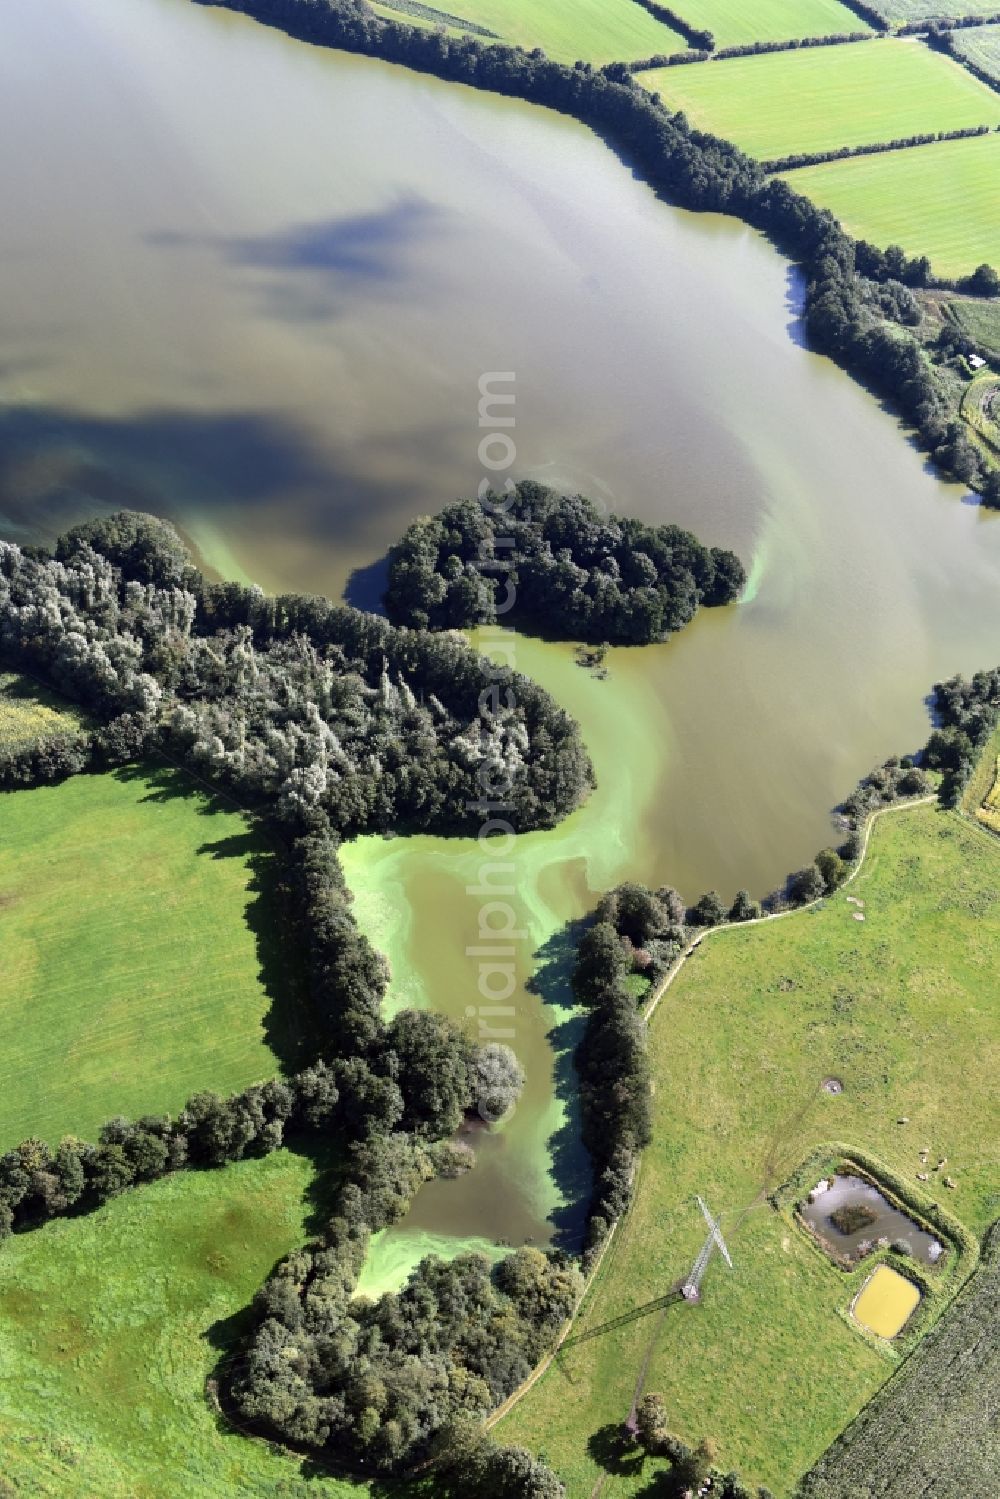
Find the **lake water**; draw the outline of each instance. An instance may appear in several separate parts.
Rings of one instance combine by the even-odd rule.
[[[833,1176],[827,1190],[821,1193],[812,1202],[804,1201],[799,1210],[805,1220],[826,1243],[833,1254],[855,1256],[863,1245],[872,1245],[880,1239],[887,1239],[913,1258],[927,1264],[937,1263],[943,1247],[934,1235],[920,1228],[914,1220],[891,1204],[875,1185],[853,1175],[843,1174]],[[872,1222],[850,1233],[842,1233],[830,1220],[831,1214],[842,1208],[862,1206],[874,1215]]]
[[[549,686],[582,721],[602,782],[591,803],[557,831],[520,839],[515,858],[523,921],[513,1042],[530,1074],[525,1099],[510,1125],[487,1142],[473,1177],[424,1192],[406,1231],[546,1239],[581,1168],[558,1093],[573,1091],[550,1042],[571,1047],[576,1034],[559,1008],[559,955],[550,951],[541,995],[525,991],[539,948],[594,902],[592,893],[627,875],[677,886],[691,899],[709,887],[763,893],[830,839],[829,809],[876,760],[926,738],[925,693],[936,678],[1000,660],[1000,524],[933,477],[878,403],[800,343],[798,280],[761,237],[726,219],[686,215],[660,204],[598,140],[571,120],[364,60],[309,49],[242,18],[170,0],[4,0],[0,25],[0,527],[6,536],[41,539],[100,507],[141,506],[176,518],[212,566],[265,585],[374,597],[373,566],[406,523],[479,484],[478,380],[484,371],[516,371],[516,473],[585,492],[613,509],[688,525],[707,542],[737,547],[752,570],[748,599],[738,608],[706,613],[674,642],[640,652],[613,652],[603,684],[573,666],[569,649],[518,641],[515,663]],[[479,907],[465,892],[476,846],[418,839],[362,842],[346,858],[360,913],[392,958],[401,996],[465,1017],[478,1001],[468,947]]]

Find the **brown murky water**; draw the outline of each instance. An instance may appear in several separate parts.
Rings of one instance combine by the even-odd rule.
[[[933,478],[878,403],[798,342],[798,283],[764,240],[737,224],[664,207],[587,130],[557,116],[362,60],[311,50],[237,17],[170,0],[5,0],[0,19],[0,521],[3,535],[40,538],[100,506],[141,505],[178,518],[216,567],[274,588],[296,587],[373,597],[372,565],[408,521],[479,483],[478,377],[486,370],[516,371],[516,472],[584,491],[620,510],[688,524],[706,540],[736,546],[753,567],[749,598],[740,608],[706,615],[670,645],[614,656],[607,684],[583,683],[565,652],[525,642],[522,660],[581,715],[604,781],[589,809],[518,852],[532,945],[587,906],[591,892],[630,872],[696,895],[709,886],[764,892],[829,838],[828,810],[878,757],[916,746],[927,733],[923,697],[935,677],[994,663],[1000,654],[1000,526]],[[360,848],[354,870],[360,898],[410,990],[460,1016],[468,1006],[463,937],[477,917],[464,891],[463,850],[417,842],[383,861]],[[471,1184],[433,1189],[454,1205],[425,1227],[544,1236],[559,1195],[547,1154],[554,1118],[549,1010],[519,990],[518,1044],[530,1069],[529,1097]]]

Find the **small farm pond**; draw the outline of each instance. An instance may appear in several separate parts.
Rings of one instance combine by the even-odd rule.
[[[880,1264],[866,1281],[854,1303],[853,1314],[858,1323],[882,1338],[893,1338],[902,1330],[920,1301],[920,1292],[915,1284],[888,1266]]]
[[[852,1174],[839,1174],[830,1178],[825,1190],[813,1192],[800,1206],[802,1216],[834,1257],[862,1258],[879,1240],[887,1240],[915,1259],[933,1265],[941,1256],[942,1246],[939,1240],[921,1228],[907,1215],[892,1205],[876,1186]]]

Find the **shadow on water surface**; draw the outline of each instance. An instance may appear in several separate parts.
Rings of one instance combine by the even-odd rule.
[[[366,566],[357,568],[350,574],[343,595],[346,603],[356,608],[380,615],[384,614],[383,598],[388,582],[389,563],[387,555]]]
[[[804,274],[796,264],[787,264],[785,274],[785,310],[789,317],[784,328],[790,339],[798,348],[810,349],[805,318],[805,301],[806,283]]]
[[[439,233],[447,216],[443,209],[417,196],[406,195],[384,208],[365,213],[292,226],[254,237],[203,237],[167,232],[150,235],[150,243],[162,249],[209,250],[235,269],[272,273],[260,286],[263,314],[294,322],[331,321],[355,311],[359,297],[408,299],[418,291],[425,299],[438,272],[425,261],[418,263],[414,255]]]
[[[582,1142],[579,1081],[573,1059],[574,1051],[582,1038],[587,1016],[568,1013],[548,1032],[554,1060],[554,1094],[563,1106],[564,1118],[548,1142],[552,1174],[563,1202],[548,1215],[554,1226],[554,1245],[576,1253],[582,1249],[587,1213],[593,1182],[590,1157]],[[536,951],[536,969],[526,988],[544,1002],[567,1013],[574,1004],[570,980],[579,940],[588,923],[585,918],[567,922]]]
[[[119,418],[87,415],[58,406],[0,407],[0,509],[9,525],[38,539],[51,540],[70,525],[104,511],[127,507],[147,510],[169,517],[204,512],[236,538],[245,537],[252,549],[256,527],[275,525],[350,555],[372,550],[368,540],[373,517],[400,510],[399,485],[367,476],[364,447],[350,466],[319,450],[310,433],[293,422],[259,412],[198,412],[157,409]],[[410,433],[409,442],[421,448],[424,435]]]

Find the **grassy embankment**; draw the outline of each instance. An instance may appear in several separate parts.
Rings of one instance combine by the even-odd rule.
[[[958,1184],[953,1192],[934,1174],[928,1188],[971,1230],[980,1234],[997,1213],[994,1152],[996,1019],[995,954],[1000,936],[1000,851],[960,817],[923,806],[881,818],[851,894],[865,901],[863,924],[843,893],[819,908],[776,922],[717,934],[692,956],[656,1014],[649,1033],[655,1086],[653,1142],[643,1160],[637,1198],[559,1361],[498,1428],[498,1436],[542,1449],[567,1480],[572,1499],[585,1499],[602,1473],[601,1454],[627,1414],[646,1358],[645,1388],[664,1394],[672,1427],[690,1442],[709,1434],[720,1442],[720,1462],[784,1494],[892,1372],[894,1356],[853,1329],[844,1313],[866,1272],[838,1270],[763,1197],[822,1141],[844,1139],[874,1154],[918,1190],[919,1150],[926,1145]],[[662,1297],[688,1269],[705,1235],[695,1192],[720,1213],[736,1266],[731,1273],[717,1260],[709,1267],[701,1305],[674,1304],[601,1333],[601,1327]],[[635,1493],[652,1477],[613,1460],[602,1496]],[[845,1091],[833,1096],[820,1086],[828,1075],[842,1079]]]
[[[827,47],[728,59],[699,65],[651,70],[637,76],[646,87],[660,92],[670,107],[683,110],[693,124],[733,141],[749,154],[766,161],[801,152],[819,152],[968,127],[1000,124],[1000,97],[952,60],[908,40],[879,40],[864,45]],[[808,193],[797,174],[794,185]]]
[[[299,1461],[219,1424],[205,1397],[204,1382],[239,1331],[234,1318],[247,1304],[278,1258],[305,1240],[314,1170],[306,1158],[284,1151],[217,1171],[184,1173],[118,1198],[87,1218],[58,1221],[0,1245],[0,1493],[66,1499],[172,1499],[185,1495],[206,1499],[347,1499],[362,1492],[352,1485],[314,1476],[304,1479]]]
[[[529,50],[540,46],[553,60],[570,63],[580,59],[598,66],[616,60],[643,59],[655,54],[681,51],[687,46],[683,38],[633,0],[498,0],[447,0],[441,4],[423,6],[421,11],[434,10],[441,13],[441,23],[454,29],[456,23],[470,22],[489,31],[503,41]],[[433,24],[433,17],[400,8],[384,0],[375,8],[384,16],[418,24]]]
[[[269,958],[267,932],[271,916],[267,850],[237,811],[220,809],[177,772],[161,771],[75,777],[62,784],[0,795],[0,1007],[4,1044],[0,1060],[0,1149],[32,1134],[55,1142],[64,1132],[89,1137],[110,1115],[175,1110],[198,1088],[229,1092],[278,1072],[275,1052],[293,1059],[295,1010],[287,975]]]

